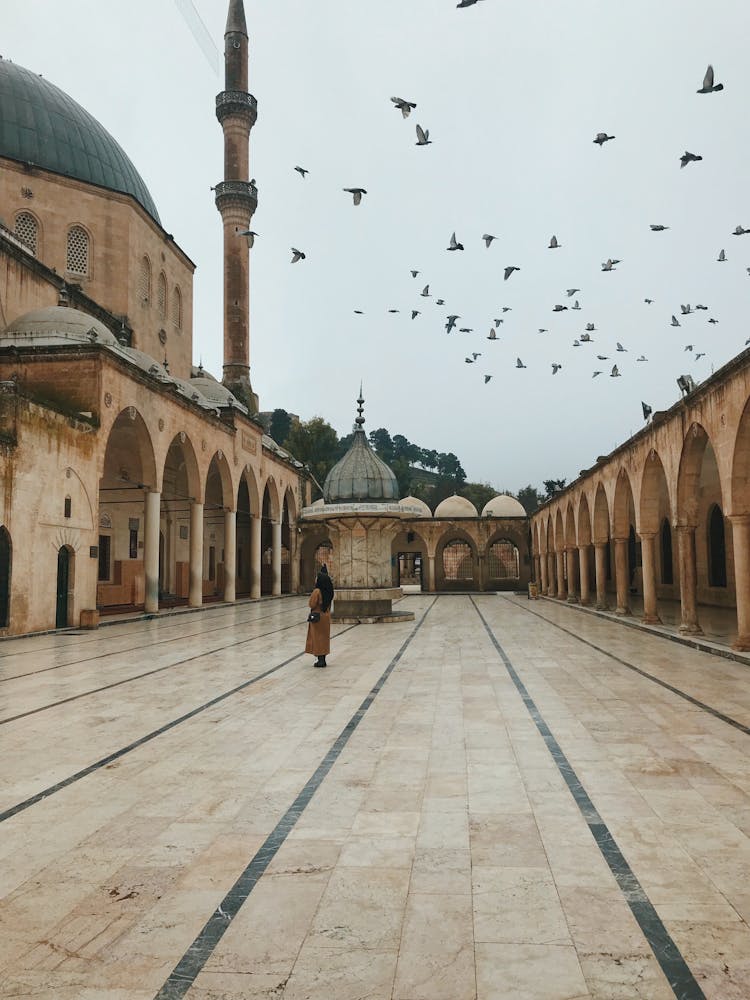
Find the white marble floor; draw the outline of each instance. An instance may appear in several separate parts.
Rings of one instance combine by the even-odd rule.
[[[585,614],[572,616],[566,608],[519,598],[414,595],[405,599],[417,623],[337,629],[327,670],[314,670],[302,649],[307,601],[299,598],[226,607],[144,623],[120,623],[86,635],[41,636],[0,645],[0,996],[52,1000],[255,1000],[670,1000],[747,1000],[750,991],[750,668]]]

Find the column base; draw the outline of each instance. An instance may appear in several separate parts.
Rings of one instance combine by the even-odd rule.
[[[678,631],[683,634],[694,635],[704,635],[702,628],[696,623],[684,623],[679,626]]]
[[[590,606],[591,603],[590,598],[586,597],[587,598],[581,597],[579,600],[579,602],[582,607],[586,607]]]
[[[601,602],[597,601],[595,605],[595,610],[605,612],[609,611],[609,605],[605,602]]]
[[[575,604],[579,603],[578,597],[574,595],[569,595],[567,598],[567,603],[571,604]]]
[[[618,607],[614,610],[615,615],[623,617],[627,616],[631,616],[632,612],[629,608]]]
[[[735,651],[744,652],[750,651],[750,635],[746,636],[738,636],[734,643],[732,643],[732,647]]]
[[[662,624],[661,620],[658,615],[644,615],[641,619],[642,623],[652,625]]]

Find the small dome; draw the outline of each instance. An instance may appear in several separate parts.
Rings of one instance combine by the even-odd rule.
[[[179,394],[189,399],[204,409],[218,413],[217,405],[207,399],[199,389],[193,385],[192,380],[188,381],[174,376],[170,376],[170,380]]]
[[[323,490],[325,503],[333,503],[358,501],[379,503],[397,502],[399,490],[398,483],[394,473],[372,450],[363,428],[364,421],[363,408],[364,400],[360,389],[359,406],[359,414],[355,422],[355,428],[352,445],[344,456],[330,471],[325,481]]]
[[[201,376],[190,378],[190,384],[195,386],[207,400],[221,407],[233,407],[247,414],[247,409],[223,384],[204,372]]]
[[[435,518],[474,518],[478,517],[478,512],[474,505],[467,499],[458,495],[454,495],[447,498],[440,503],[436,509],[434,514]]]
[[[14,320],[6,329],[0,337],[0,346],[50,346],[74,343],[86,344],[97,343],[119,347],[117,340],[108,328],[98,320],[86,313],[69,307],[54,306],[32,311]]]
[[[141,369],[151,375],[159,381],[167,384],[173,381],[163,365],[159,363],[149,355],[144,352],[132,347],[128,347],[123,349],[126,356],[136,364]]]
[[[515,498],[507,494],[500,494],[488,502],[482,510],[482,517],[527,517],[527,514],[521,503]]]
[[[427,518],[432,518],[432,513],[428,505],[422,500],[418,498],[410,496],[401,500],[400,503],[402,506],[417,507],[420,513],[414,515],[414,516]]]

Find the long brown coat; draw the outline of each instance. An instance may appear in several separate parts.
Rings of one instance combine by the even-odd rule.
[[[316,623],[308,623],[308,631],[305,652],[319,657],[330,654],[330,639],[331,619],[330,610],[322,613],[322,594],[319,588],[314,588],[309,600],[309,609],[320,613],[320,621]]]

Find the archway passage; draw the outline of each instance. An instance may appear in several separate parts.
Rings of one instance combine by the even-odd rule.
[[[268,595],[272,594],[273,578],[273,513],[271,495],[267,484],[263,495],[261,519],[261,549],[262,553],[261,572],[261,595]]]
[[[190,591],[190,559],[191,531],[199,526],[191,523],[191,508],[200,495],[200,485],[196,459],[192,444],[185,434],[179,434],[172,441],[165,458],[161,499],[160,529],[164,536],[164,547],[159,599],[160,606],[171,606],[187,603]]]
[[[285,494],[282,510],[281,545],[281,588],[282,594],[290,594],[292,591],[292,539],[291,534],[293,529],[290,520],[290,514],[288,498],[288,494]]]
[[[12,554],[12,548],[10,536],[7,530],[4,526],[0,528],[0,628],[4,629],[9,627],[10,621],[11,568]]]
[[[486,570],[487,581],[493,589],[514,589],[520,585],[520,555],[518,547],[511,539],[501,538],[491,542],[487,549]]]
[[[236,556],[237,578],[237,596],[246,596],[251,593],[252,539],[252,515],[249,490],[246,478],[243,476],[239,486],[237,502],[237,549]]]
[[[443,546],[440,558],[443,585],[445,590],[475,590],[475,578],[476,562],[473,548],[466,540],[458,538],[447,541]]]
[[[400,586],[412,591],[430,588],[427,546],[424,540],[418,532],[411,527],[407,527],[393,538],[391,548],[392,584],[396,587]]]
[[[67,628],[70,624],[70,603],[73,575],[72,571],[73,555],[69,547],[64,545],[58,550],[57,569],[56,600],[56,628]]]

